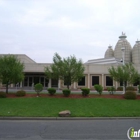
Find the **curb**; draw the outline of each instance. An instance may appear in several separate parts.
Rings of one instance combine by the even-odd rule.
[[[0,120],[119,120],[134,119],[140,119],[140,117],[0,117]]]

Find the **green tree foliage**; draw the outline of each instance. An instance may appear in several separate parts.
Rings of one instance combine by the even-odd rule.
[[[107,87],[107,89],[110,95],[111,93],[113,95],[114,94],[116,90],[115,87],[111,86],[113,87]]]
[[[126,84],[128,81],[128,84],[134,84],[137,80],[139,76],[138,72],[130,62],[129,64],[121,65],[120,65],[117,67],[116,68],[113,66],[108,70],[111,78],[116,81],[119,82],[124,82],[125,90],[126,88]]]
[[[54,95],[56,93],[56,89],[52,88],[49,88],[47,89],[49,94],[52,95]]]
[[[48,79],[49,78],[56,79],[56,80],[60,79],[65,81],[66,84],[68,89],[69,89],[69,87],[72,83],[80,81],[83,76],[84,71],[84,67],[81,60],[77,60],[75,56],[72,56],[65,58],[62,59],[56,52],[53,58],[53,62],[54,62],[50,67],[46,67],[45,69],[45,73]]]
[[[37,92],[37,96],[39,96],[39,94],[43,89],[43,85],[41,83],[37,83],[34,87],[35,91]]]
[[[16,56],[12,55],[3,55],[5,56],[1,56],[0,59],[0,79],[3,84],[6,84],[6,93],[8,93],[8,85],[12,83],[17,84],[15,83],[21,82],[24,78],[23,69],[24,71],[24,65],[18,60]]]
[[[0,98],[6,98],[7,96],[5,92],[1,91],[0,92]]]
[[[126,87],[126,91],[135,91],[135,88],[131,86],[127,86],[129,87]]]
[[[136,82],[138,85],[138,93],[140,93],[140,73],[139,76],[137,78]]]
[[[67,97],[70,95],[71,91],[70,89],[63,89],[62,91],[64,96]]]
[[[95,84],[97,85],[94,85],[95,90],[100,94],[98,95],[101,95],[103,90],[103,87],[101,85]]]
[[[137,97],[137,95],[135,91],[126,91],[124,95],[124,98],[127,99],[131,99],[135,100]]]
[[[16,92],[15,95],[19,97],[25,96],[26,95],[26,91],[22,90],[20,90]]]
[[[90,89],[88,88],[81,88],[82,92],[83,97],[84,96],[86,96],[90,93]]]

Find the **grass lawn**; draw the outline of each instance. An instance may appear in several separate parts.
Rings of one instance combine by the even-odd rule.
[[[58,117],[58,112],[62,111],[63,110],[70,110],[72,114],[72,117],[129,117],[140,116],[140,100],[123,100],[115,99],[95,98],[84,98],[78,99],[64,98],[45,98],[42,97],[38,98],[0,98],[0,116],[15,116],[22,117],[20,116],[35,117]]]

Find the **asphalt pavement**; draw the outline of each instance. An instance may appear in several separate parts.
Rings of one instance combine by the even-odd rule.
[[[0,140],[51,140],[100,140],[128,140],[127,131],[132,127],[136,130],[140,130],[140,119],[119,119],[105,120],[99,119],[101,120],[0,120]],[[138,138],[136,138],[131,139],[134,140]]]

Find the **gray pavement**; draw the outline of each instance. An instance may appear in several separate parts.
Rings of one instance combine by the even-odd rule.
[[[52,140],[86,140],[84,139],[93,140],[128,140],[127,136],[127,132],[130,127],[134,127],[136,131],[137,130],[140,129],[140,119],[119,119],[105,120],[99,119],[101,120],[0,120],[0,140],[45,140],[43,139]]]
[[[8,91],[11,92],[15,92],[22,89],[29,93],[33,93],[36,91],[31,87],[27,88],[9,88]],[[81,94],[81,90],[80,89],[74,90],[72,88],[71,93],[74,93]],[[56,88],[56,93],[62,93],[62,90]],[[96,94],[94,93],[98,94],[97,91],[93,90],[90,90],[90,93],[93,93]],[[48,93],[47,89],[44,89],[44,91],[43,89],[41,93]],[[113,94],[122,94],[122,91],[117,91]],[[108,91],[103,91],[103,94],[108,94]],[[5,91],[4,87],[3,89],[0,89],[0,91]]]

